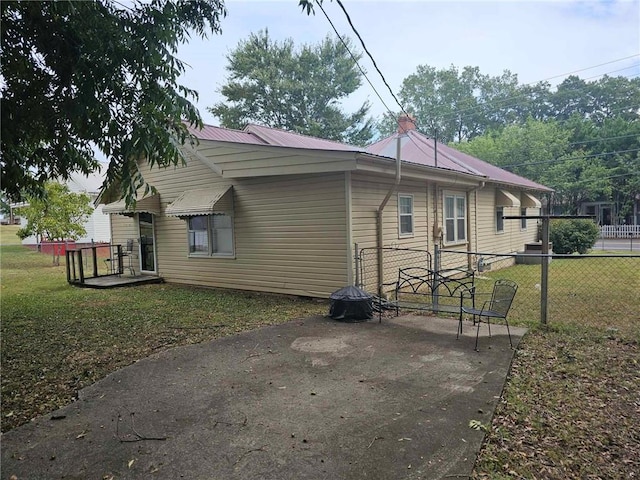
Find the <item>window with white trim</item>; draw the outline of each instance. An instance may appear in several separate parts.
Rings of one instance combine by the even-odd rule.
[[[526,230],[527,228],[527,217],[526,219],[527,213],[527,209],[523,207],[521,210],[520,214],[522,218],[521,219],[521,230]]]
[[[398,195],[398,212],[399,232],[399,236],[410,236],[414,234],[413,209],[413,195]]]
[[[504,207],[496,207],[496,233],[500,233],[504,232],[504,218],[503,220],[504,212]]]
[[[222,213],[215,213],[217,214],[188,217],[188,232],[189,254],[195,256],[199,255],[206,256],[232,256],[234,252],[233,223],[233,219],[230,215]]]
[[[444,193],[444,238],[446,244],[466,242],[466,194]]]

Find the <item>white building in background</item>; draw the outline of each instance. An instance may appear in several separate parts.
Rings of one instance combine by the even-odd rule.
[[[106,243],[110,242],[111,232],[109,215],[102,212],[103,204],[94,206],[94,202],[98,197],[105,176],[106,166],[104,166],[101,171],[85,176],[81,173],[73,173],[69,179],[64,183],[72,193],[86,193],[90,198],[90,205],[94,208],[93,212],[88,218],[85,225],[86,235],[76,240],[76,244]],[[35,245],[38,241],[35,236],[26,237],[22,242],[23,245]],[[21,217],[21,227],[26,226],[26,220]]]

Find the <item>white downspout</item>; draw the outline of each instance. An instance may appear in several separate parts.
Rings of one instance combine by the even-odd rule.
[[[384,198],[377,211],[377,236],[378,258],[378,295],[382,298],[383,268],[383,255],[382,251],[383,245],[383,212],[385,207],[394,191],[396,190],[401,180],[401,140],[403,135],[398,134],[397,139],[396,166],[396,174],[394,183],[389,190]]]
[[[475,210],[474,233],[475,249],[472,250],[471,238],[469,238],[468,245],[468,251],[478,251],[478,232],[477,228],[478,224],[478,191],[484,188],[487,182],[482,181],[479,186],[475,188],[468,192],[468,196],[472,193],[474,193],[474,212]],[[471,215],[467,215],[467,229],[470,234],[471,231]],[[468,269],[471,270],[473,265],[472,259],[472,255],[468,255]],[[469,205],[469,201],[467,201],[467,205]]]

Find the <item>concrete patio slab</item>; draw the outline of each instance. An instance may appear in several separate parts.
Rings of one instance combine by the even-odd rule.
[[[471,419],[489,424],[513,357],[504,328],[492,327],[493,338],[488,339],[483,325],[480,352],[473,351],[475,330],[468,324],[460,340],[455,340],[456,321],[422,316],[406,316],[362,323],[341,323],[319,316],[195,345],[166,350],[118,371],[80,392],[79,401],[2,435],[2,478],[33,479],[179,479],[413,479],[466,478],[470,473],[484,434],[469,427]],[[519,341],[525,330],[513,328],[514,345]]]

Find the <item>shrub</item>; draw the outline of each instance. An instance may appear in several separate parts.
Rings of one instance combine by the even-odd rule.
[[[599,234],[599,228],[593,221],[586,219],[571,219],[569,220],[555,220],[551,222],[550,229],[550,241],[553,245],[553,249],[554,253],[563,254],[571,254],[576,252],[584,254],[595,245]]]

